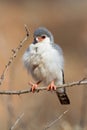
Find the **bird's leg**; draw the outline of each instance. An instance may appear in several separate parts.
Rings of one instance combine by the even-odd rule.
[[[53,80],[50,85],[48,85],[47,89],[48,91],[52,90],[56,90],[56,87]]]
[[[38,83],[29,82],[29,84],[31,87],[31,91],[34,93],[38,86],[38,85],[41,81],[36,82]]]

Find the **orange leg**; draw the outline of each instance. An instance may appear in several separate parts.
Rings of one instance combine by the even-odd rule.
[[[53,80],[50,85],[48,85],[47,89],[48,91],[52,90],[56,90],[56,87]]]
[[[31,91],[34,93],[38,86],[38,85],[41,81],[36,82],[38,83],[29,82],[29,84],[31,87]]]

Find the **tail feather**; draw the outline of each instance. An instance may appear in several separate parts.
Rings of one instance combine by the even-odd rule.
[[[70,103],[70,101],[66,93],[66,89],[64,88],[60,88],[57,90],[62,90],[60,93],[59,91],[57,92],[56,93],[59,100],[62,105],[69,105]],[[62,75],[63,79],[62,83],[63,81],[63,85],[65,83],[64,76],[64,71],[62,69]]]
[[[61,104],[63,105],[67,105],[70,104],[70,101],[66,93],[65,92],[63,93],[56,92],[57,95]]]

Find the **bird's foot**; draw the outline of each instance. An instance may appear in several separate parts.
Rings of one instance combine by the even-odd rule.
[[[49,86],[48,84],[47,90],[49,91],[52,90],[50,91],[55,90],[56,90],[56,87],[53,80]]]
[[[36,90],[38,86],[37,82],[36,84],[32,82],[29,82],[29,84],[31,87],[31,92],[33,92],[33,94]]]

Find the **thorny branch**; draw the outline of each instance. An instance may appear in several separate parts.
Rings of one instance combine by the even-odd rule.
[[[4,69],[0,78],[0,85],[2,85],[2,83],[5,77],[5,75],[8,69],[12,63],[14,59],[17,55],[20,50],[27,40],[29,36],[29,31],[27,25],[25,25],[26,34],[25,38],[21,41],[20,42],[17,48],[16,49],[12,49],[12,54],[10,58],[9,59],[8,63],[6,64]]]
[[[32,92],[31,91],[31,87],[30,89],[22,90],[16,90],[18,91],[15,90],[11,91],[13,90],[9,91],[11,90],[7,91],[9,90],[5,91],[0,91],[0,94],[5,95],[20,95],[28,93]],[[83,80],[78,81],[64,84],[56,87],[58,88],[56,89],[63,87],[68,87],[66,88],[70,87],[83,85],[87,85],[87,80],[83,79]],[[36,92],[43,91],[43,90],[47,90],[47,87],[38,87],[36,90]],[[56,90],[55,89],[55,91],[56,91]]]

